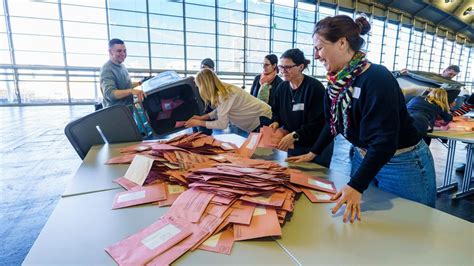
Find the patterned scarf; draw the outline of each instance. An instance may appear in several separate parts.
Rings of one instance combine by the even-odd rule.
[[[349,127],[349,111],[352,99],[353,90],[352,85],[356,77],[365,71],[368,61],[363,52],[357,51],[347,66],[343,69],[336,73],[327,73],[328,85],[328,93],[331,101],[330,112],[330,128],[333,135],[337,135],[337,128],[340,123],[340,119],[342,118],[343,126],[344,130],[343,134],[347,137],[347,131]]]

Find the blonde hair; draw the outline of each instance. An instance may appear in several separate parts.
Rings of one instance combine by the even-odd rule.
[[[446,90],[439,88],[433,88],[426,97],[426,101],[430,103],[438,105],[443,111],[448,112],[450,108],[449,109],[448,96]]]
[[[206,105],[210,104],[214,109],[220,103],[218,98],[222,97],[222,100],[227,100],[232,93],[231,86],[233,85],[222,82],[217,76],[214,72],[208,69],[203,69],[196,75],[195,82],[198,87],[200,95]]]

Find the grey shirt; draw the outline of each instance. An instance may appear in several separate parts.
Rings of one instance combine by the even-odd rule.
[[[127,68],[122,64],[118,65],[109,60],[102,66],[100,76],[100,80],[101,88],[103,95],[103,102],[104,108],[107,107],[118,104],[129,105],[133,103],[133,96],[131,95],[121,99],[117,99],[114,95],[114,90],[123,90],[132,88],[132,84]]]

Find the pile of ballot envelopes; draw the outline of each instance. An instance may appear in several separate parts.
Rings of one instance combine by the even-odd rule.
[[[120,265],[168,265],[185,253],[199,249],[230,255],[234,241],[246,240],[264,237],[278,237],[282,235],[281,227],[293,211],[296,195],[302,192],[313,202],[330,202],[337,189],[331,181],[309,175],[297,170],[289,169],[271,161],[249,159],[261,141],[261,133],[251,133],[245,142],[239,149],[233,144],[219,141],[209,136],[197,133],[189,135],[183,135],[163,142],[153,143],[142,143],[127,147],[120,150],[123,155],[111,159],[106,163],[132,163],[124,176],[114,180],[128,191],[116,193],[112,208],[115,209],[150,203],[160,206],[171,206],[165,214],[157,221],[141,231],[106,248],[106,252]]]

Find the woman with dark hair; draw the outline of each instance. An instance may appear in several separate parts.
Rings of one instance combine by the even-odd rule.
[[[265,56],[263,63],[263,69],[262,74],[256,76],[250,90],[250,94],[267,103],[272,107],[274,100],[274,95],[273,90],[283,81],[278,75],[278,69],[277,65],[278,61],[278,57],[274,54],[270,54]]]
[[[370,63],[364,53],[360,51],[364,41],[360,35],[366,34],[370,29],[370,24],[363,16],[354,20],[346,15],[325,18],[317,23],[313,34],[315,57],[323,64],[327,71],[328,85],[325,96],[325,114],[327,123],[321,135],[308,154],[287,159],[292,162],[309,161],[322,151],[334,138],[337,134],[341,134],[355,147],[350,180],[332,199],[338,202],[331,210],[334,215],[342,205],[346,204],[343,221],[360,219],[360,204],[362,194],[374,178],[378,181],[379,188],[405,198],[434,207],[436,189],[433,159],[429,149],[414,126],[413,121],[407,111],[402,92],[396,80],[384,66]]]
[[[292,156],[304,154],[310,150],[311,146],[317,139],[325,124],[323,109],[324,87],[319,81],[302,73],[307,68],[310,61],[306,59],[303,52],[298,49],[290,49],[282,54],[278,68],[283,75],[285,81],[280,84],[274,92],[275,96],[272,111],[273,114],[270,126],[274,129],[282,127],[291,133],[282,138],[277,148],[288,152],[288,156]],[[333,150],[332,145],[324,150],[319,156],[311,159],[314,162],[329,168]],[[291,145],[295,147],[290,149]]]

